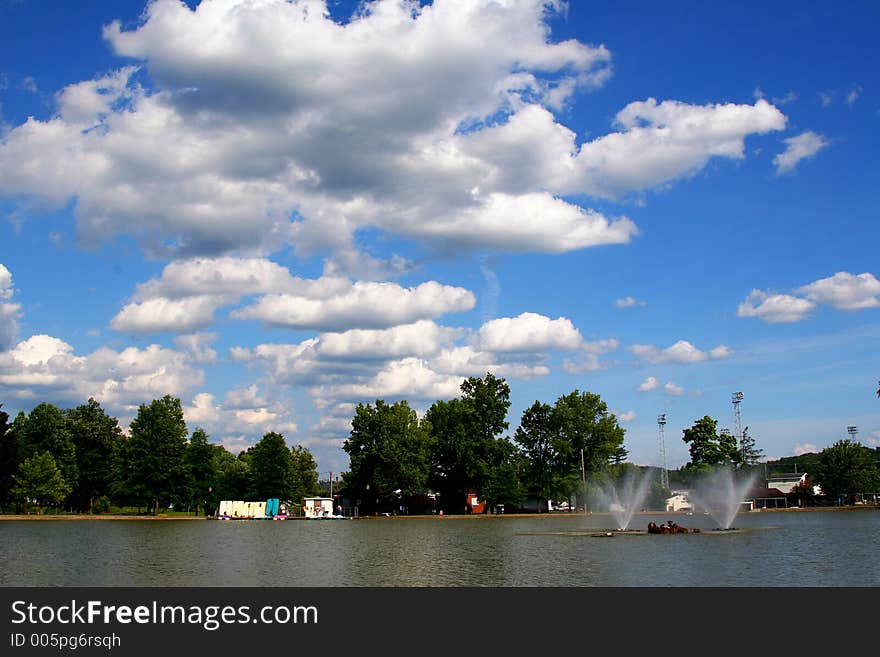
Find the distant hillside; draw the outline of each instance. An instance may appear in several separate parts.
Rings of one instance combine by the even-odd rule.
[[[801,472],[814,473],[819,462],[820,453],[807,453],[802,455],[780,458],[781,459],[766,462],[767,474]],[[880,448],[876,447],[873,450],[874,460],[880,465]]]
[[[801,472],[814,473],[819,462],[820,457],[819,453],[807,453],[802,455],[780,458],[780,459],[766,462],[767,470],[767,474]]]

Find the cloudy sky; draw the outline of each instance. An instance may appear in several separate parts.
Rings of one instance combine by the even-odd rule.
[[[511,433],[526,406],[578,390],[599,393],[623,424],[632,462],[660,465],[657,414],[666,413],[667,466],[678,467],[689,459],[680,431],[705,414],[734,431],[732,392],[743,392],[742,421],[769,458],[820,450],[845,437],[850,425],[863,445],[880,446],[880,230],[877,219],[878,151],[877,4],[775,3],[636,2],[590,3],[531,0],[339,1],[232,0],[62,3],[0,0],[0,401],[12,414],[46,400],[67,408],[94,397],[126,426],[139,405],[169,393],[182,399],[188,424],[237,452],[271,430],[311,449],[324,473],[348,468],[342,447],[356,403],[405,399],[418,410],[458,395],[462,379],[493,372],[512,388]]]

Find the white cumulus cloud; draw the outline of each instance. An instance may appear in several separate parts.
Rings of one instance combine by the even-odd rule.
[[[527,312],[515,317],[498,318],[488,321],[480,327],[478,337],[480,347],[488,351],[508,352],[529,351],[542,351],[548,349],[575,350],[582,346],[583,339],[580,333],[569,319],[561,317],[554,320],[536,313]]]
[[[192,333],[208,327],[216,321],[219,311],[227,307],[234,307],[228,316],[233,319],[258,319],[272,326],[336,331],[347,328],[381,328],[433,318],[447,313],[468,310],[476,304],[474,294],[467,290],[430,281],[408,288],[389,282],[350,280],[331,273],[314,279],[293,276],[288,269],[266,258],[225,256],[192,258],[168,263],[160,276],[139,284],[131,299],[111,321],[111,327],[120,332],[145,333],[164,331]],[[257,297],[241,308],[242,300]]]
[[[647,305],[647,302],[640,300],[638,300],[631,296],[626,296],[615,301],[615,307],[620,308],[626,308],[638,306],[643,307]]]
[[[805,131],[799,135],[784,140],[787,149],[775,156],[773,161],[777,169],[777,173],[787,173],[793,170],[802,160],[814,157],[819,152],[829,145],[829,141],[823,136],[812,131]]]
[[[837,272],[832,276],[817,280],[794,290],[795,294],[773,293],[755,289],[748,296],[738,307],[738,316],[743,317],[756,317],[766,321],[779,323],[803,321],[819,304],[826,304],[836,309],[850,312],[864,309],[880,307],[880,281],[872,273],[866,272],[857,275],[847,272]]]
[[[20,310],[20,304],[8,302],[12,297],[14,292],[12,273],[0,262],[0,353],[12,345],[18,333],[18,321],[21,315]]]
[[[772,294],[756,289],[738,306],[737,313],[739,317],[755,317],[771,323],[789,323],[801,321],[809,315],[815,308],[816,304],[810,300],[786,294]]]
[[[656,377],[649,376],[637,387],[637,391],[642,392],[646,392],[651,391],[659,387],[659,383]]]
[[[408,288],[389,282],[360,282],[353,283],[347,291],[326,299],[319,299],[287,294],[265,295],[253,304],[235,311],[230,316],[236,319],[257,319],[271,326],[302,329],[335,330],[351,328],[383,328],[437,317],[449,313],[470,310],[477,303],[473,293],[463,288],[443,285],[432,281]]]
[[[212,442],[218,442],[235,453],[252,445],[268,432],[276,432],[284,435],[291,444],[298,431],[298,427],[286,406],[281,402],[270,403],[256,395],[256,386],[245,389],[236,389],[229,391],[223,401],[218,402],[213,394],[203,392],[195,395],[190,403],[183,406],[185,420],[190,430],[201,428],[206,431]],[[251,403],[244,403],[247,398]]]
[[[421,358],[406,358],[391,363],[364,382],[332,384],[315,388],[311,392],[315,397],[360,401],[365,400],[406,398],[414,400],[433,401],[437,399],[450,399],[460,394],[461,377],[434,372]]]
[[[38,334],[20,342],[7,352],[0,355],[0,391],[18,397],[59,397],[78,404],[92,396],[113,411],[131,411],[141,404],[168,394],[181,397],[204,382],[204,374],[185,353],[153,344],[143,348],[129,347],[116,351],[105,346],[85,355],[77,355],[72,345],[52,336]]]
[[[630,347],[631,352],[639,358],[652,363],[670,363],[687,364],[720,359],[731,356],[733,352],[730,348],[724,345],[719,345],[708,351],[701,350],[688,341],[680,340],[669,347],[662,349],[652,345],[645,345],[637,344]]]
[[[604,368],[606,365],[601,359],[602,356],[617,349],[620,343],[616,338],[608,338],[608,339],[593,341],[585,341],[577,351],[575,357],[566,360],[563,364],[565,371],[574,374],[579,374],[596,371]]]
[[[678,178],[691,175],[703,168],[712,157],[744,159],[744,140],[748,135],[780,130],[786,125],[786,117],[776,108],[761,98],[754,105],[716,104],[697,106],[670,100],[659,102],[653,98],[645,100],[631,103],[618,113],[615,122],[622,130],[596,139],[583,145],[577,157],[582,190],[599,197],[614,198],[631,192],[657,187]]]
[[[856,275],[846,272],[839,272],[830,277],[818,280],[796,290],[815,302],[828,304],[839,310],[851,311],[872,308],[880,306],[880,281],[872,274],[867,272]]]
[[[131,333],[149,333],[166,331],[189,332],[196,331],[211,325],[216,311],[230,302],[233,298],[221,295],[201,295],[176,299],[161,297],[128,304],[111,320],[110,327],[117,331]]]
[[[666,185],[700,171],[713,158],[742,159],[747,137],[784,128],[787,118],[767,101],[697,105],[651,98],[630,103],[620,110],[609,133],[585,142],[554,113],[576,97],[575,91],[599,88],[611,73],[611,54],[605,46],[552,38],[550,21],[566,5],[542,0],[437,0],[429,4],[383,0],[362,4],[353,15],[337,23],[319,0],[206,1],[192,8],[175,0],[154,0],[137,25],[108,24],[103,35],[114,53],[137,63],[65,87],[56,96],[55,114],[46,120],[32,119],[9,129],[0,146],[0,194],[14,199],[35,198],[56,206],[73,205],[81,242],[93,243],[133,234],[150,254],[166,256],[241,254],[264,255],[290,246],[300,256],[325,252],[339,267],[356,268],[375,263],[359,247],[355,234],[368,226],[440,247],[558,253],[600,245],[629,243],[639,230],[626,216],[610,217],[588,207],[587,197],[614,198]],[[139,318],[131,317],[128,330],[138,330]]]
[[[382,330],[354,329],[340,333],[323,333],[319,336],[317,354],[325,358],[368,359],[384,359],[408,356],[426,357],[437,353],[444,347],[450,343],[463,332],[458,329],[443,327],[429,320],[421,320],[411,324],[405,324]]]

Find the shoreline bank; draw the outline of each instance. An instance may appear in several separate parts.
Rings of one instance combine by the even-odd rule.
[[[114,521],[193,521],[216,520],[210,516],[169,516],[93,514],[49,515],[25,514],[0,514],[0,521],[78,521],[91,520]],[[356,516],[353,520],[432,520],[463,519],[546,518],[583,518],[585,514],[581,512],[558,512],[553,513],[468,514],[452,515],[409,515],[387,516]],[[836,507],[799,507],[760,509],[741,513],[758,513],[791,512],[804,513],[826,511],[842,512],[876,511],[880,510],[878,505],[834,506]],[[638,517],[666,516],[675,517],[692,517],[694,515],[680,512],[647,511],[634,514]],[[610,512],[590,512],[587,517],[597,517],[610,516]],[[307,520],[305,517],[293,516],[286,520]]]

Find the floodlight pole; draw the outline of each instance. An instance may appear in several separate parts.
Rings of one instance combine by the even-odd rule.
[[[658,424],[660,448],[662,466],[661,473],[661,485],[668,490],[669,485],[666,456],[664,426],[666,423],[666,414],[659,414],[657,420]]]
[[[744,398],[744,394],[741,392],[734,392],[732,395],[732,401],[734,408],[734,417],[735,421],[736,435],[739,445],[741,455],[744,459],[744,438],[742,428],[742,422],[740,410],[740,404]]]

